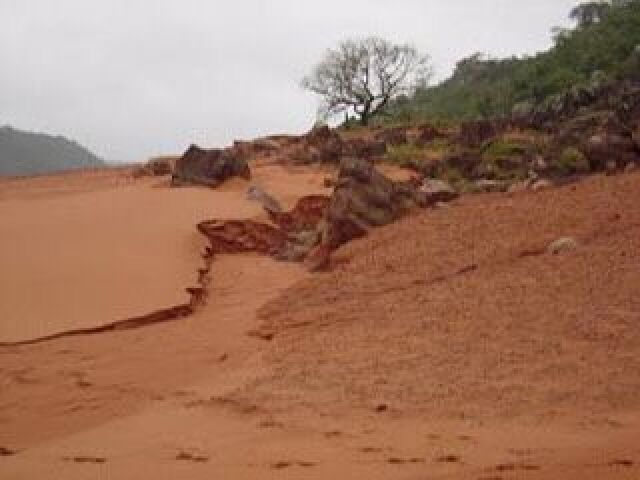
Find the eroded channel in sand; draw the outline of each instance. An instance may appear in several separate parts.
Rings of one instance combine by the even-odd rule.
[[[172,189],[158,184],[158,179],[92,189],[92,176],[85,177],[83,189],[65,187],[68,176],[22,180],[18,189],[14,183],[0,187],[11,191],[0,197],[0,331],[0,343],[21,342],[69,331],[89,329],[189,303],[190,297],[185,288],[197,285],[197,271],[202,265],[201,253],[207,241],[194,229],[197,223],[208,218],[254,218],[262,215],[260,207],[245,198],[247,182],[234,180],[214,191],[200,188]],[[285,198],[308,191],[310,184],[319,184],[320,175],[300,176],[298,182],[290,182],[291,176],[278,167],[265,167],[258,170],[253,180],[271,187]]]

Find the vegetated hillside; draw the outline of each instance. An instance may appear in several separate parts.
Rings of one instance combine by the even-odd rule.
[[[104,166],[104,161],[84,147],[63,137],[22,131],[7,126],[0,128],[0,175],[18,176],[89,167]]]
[[[578,25],[573,29],[553,29],[555,46],[548,51],[531,57],[498,59],[492,59],[480,53],[459,61],[452,77],[437,86],[418,91],[413,97],[401,99],[392,106],[386,121],[397,122],[436,119],[450,120],[484,118],[511,114],[512,110],[521,111],[552,100],[553,96],[569,89],[638,76],[640,71],[640,0],[614,0],[600,9],[597,17],[576,18]],[[591,3],[582,5],[583,9],[589,7]]]

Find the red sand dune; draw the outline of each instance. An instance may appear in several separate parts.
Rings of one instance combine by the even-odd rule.
[[[394,225],[379,229],[335,252],[333,272],[309,276],[299,266],[252,255],[218,256],[212,266],[212,285],[207,304],[191,317],[172,323],[0,349],[0,447],[16,454],[0,456],[2,479],[54,478],[261,479],[275,478],[552,480],[640,479],[640,283],[640,174],[612,177],[595,176],[575,185],[546,191],[463,197],[450,208],[419,212]],[[256,172],[268,190],[290,205],[299,196],[321,188],[322,172],[288,173],[274,166]],[[198,211],[201,193],[212,199],[238,191],[236,214],[256,215],[254,206],[241,207],[238,184],[233,182],[219,191],[159,191]],[[579,243],[578,249],[552,256],[544,251],[549,241],[572,235]],[[145,199],[152,185],[144,182],[112,190]],[[174,230],[180,215],[166,217]],[[197,259],[183,249],[173,255]],[[165,268],[159,259],[153,266],[155,273]],[[262,341],[256,331],[274,339]]]

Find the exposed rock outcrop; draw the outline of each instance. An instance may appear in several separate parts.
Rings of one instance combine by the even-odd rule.
[[[150,159],[147,163],[138,167],[134,168],[132,174],[134,178],[149,176],[161,176],[170,175],[173,170],[173,165],[176,161],[176,157],[156,157]]]
[[[216,187],[230,177],[238,176],[246,179],[250,179],[250,170],[244,153],[241,148],[215,149],[203,149],[193,145],[176,162],[171,181],[172,186],[197,185]]]
[[[299,199],[293,209],[288,212],[278,212],[266,209],[272,222],[277,225],[283,231],[289,233],[295,233],[315,229],[325,215],[330,201],[330,197],[323,195],[309,195]]]
[[[273,226],[248,220],[230,220],[226,221],[216,220],[203,221],[197,225],[198,231],[208,238],[210,242],[209,254],[253,252],[275,255],[282,250],[288,240],[285,232]]]
[[[252,251],[267,254],[286,261],[304,261],[308,269],[316,271],[327,266],[331,252],[348,241],[363,235],[371,228],[386,225],[395,221],[412,208],[418,206],[425,207],[453,199],[457,194],[447,185],[431,185],[431,189],[421,190],[419,182],[394,182],[376,170],[372,163],[362,159],[348,158],[342,160],[339,175],[332,196],[314,195],[302,197],[291,211],[285,212],[270,208],[265,208],[275,226],[249,221],[224,221],[212,220],[198,224],[198,230],[208,238],[211,244],[210,254],[243,252]]]
[[[349,158],[342,161],[337,184],[332,196],[327,210],[325,242],[333,249],[354,238],[362,236],[369,228],[388,224],[398,219],[409,209],[417,205],[425,205],[426,199],[419,191],[410,185],[394,182],[377,171],[371,163],[361,159]]]
[[[298,142],[289,153],[289,159],[294,163],[300,164],[321,163],[338,163],[345,149],[345,145],[342,139],[338,133],[327,126],[313,128],[309,133],[301,137]]]

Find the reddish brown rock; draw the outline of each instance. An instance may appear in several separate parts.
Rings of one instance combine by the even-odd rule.
[[[304,267],[310,272],[319,272],[328,269],[330,262],[331,248],[326,244],[320,244],[312,249],[304,260]]]
[[[252,141],[244,141],[238,140],[234,141],[233,148],[243,156],[248,158],[252,158],[258,156],[270,156],[279,152],[282,148],[279,142],[273,139],[267,138],[260,138]]]
[[[176,160],[175,157],[156,157],[151,159],[145,164],[134,168],[132,174],[134,178],[137,178],[147,176],[162,176],[171,174],[173,169],[173,164]]]
[[[345,145],[338,133],[330,129],[326,126],[313,128],[308,134],[299,137],[294,144],[289,146],[288,152],[286,156],[290,162],[297,164],[328,163],[337,163],[340,159],[345,151]]]
[[[352,239],[364,235],[369,228],[388,224],[398,219],[411,207],[422,204],[421,196],[415,187],[408,183],[397,183],[386,177],[375,169],[373,165],[365,160],[349,158],[342,161],[338,182],[330,201],[326,216],[327,230],[324,240],[332,250]]]
[[[287,235],[279,229],[269,225],[247,220],[232,220],[226,221],[211,220],[202,222],[197,225],[198,231],[208,238],[211,245],[210,250],[212,254],[225,253],[257,252],[272,255],[276,254],[287,244]]]
[[[284,261],[304,261],[309,271],[320,271],[328,266],[331,252],[343,244],[366,233],[370,228],[388,224],[400,218],[406,211],[415,206],[426,206],[429,201],[427,194],[419,191],[417,182],[395,182],[378,172],[372,164],[362,159],[349,158],[342,161],[338,180],[332,196],[314,195],[302,197],[291,211],[285,212],[266,209],[270,218],[277,227],[248,220],[242,221],[209,221],[198,224],[198,230],[208,238],[211,244],[209,254],[223,253],[256,252],[267,254]]]
[[[309,195],[299,199],[293,209],[288,212],[281,212],[266,210],[270,218],[283,231],[289,233],[315,229],[324,216],[330,201],[330,197],[322,195]]]
[[[176,162],[171,181],[172,186],[197,185],[216,187],[230,177],[239,176],[246,179],[250,179],[250,170],[244,153],[241,148],[217,149],[206,150],[193,145]]]
[[[345,146],[339,134],[326,126],[313,128],[303,139],[303,141],[308,151],[315,155],[314,161],[318,161],[322,163],[335,163],[339,161],[343,154]]]

